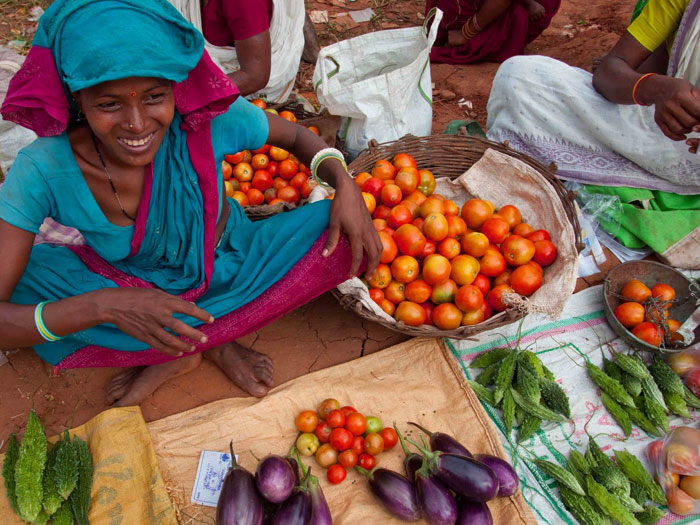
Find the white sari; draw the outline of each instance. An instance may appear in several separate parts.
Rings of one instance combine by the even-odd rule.
[[[598,185],[638,187],[684,194],[700,194],[700,155],[690,155],[684,142],[675,142],[665,137],[655,122],[653,106],[621,105],[609,102],[592,87],[592,74],[547,57],[535,56],[518,56],[504,62],[495,77],[488,105],[488,138],[498,141],[508,141],[512,147],[545,162],[555,162],[558,167],[557,174],[562,178]],[[668,74],[700,86],[700,0],[691,0],[682,20],[670,54]]]

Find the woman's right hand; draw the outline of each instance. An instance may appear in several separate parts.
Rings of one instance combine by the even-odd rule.
[[[686,135],[692,131],[700,125],[700,91],[686,80],[662,75],[656,75],[650,78],[643,80],[638,89],[637,99],[643,102],[653,102],[655,106],[655,121],[664,134],[669,138],[676,141],[686,140]]]
[[[190,302],[156,289],[130,288],[113,288],[101,290],[97,299],[98,313],[103,322],[114,324],[123,332],[168,355],[178,356],[196,349],[193,343],[207,343],[207,337],[200,331],[175,318],[172,314],[179,313],[192,317],[206,323],[212,323],[214,319],[209,313]],[[183,336],[188,339],[183,339],[176,336]],[[168,332],[166,328],[175,333]]]

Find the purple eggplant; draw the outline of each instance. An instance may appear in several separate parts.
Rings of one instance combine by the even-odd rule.
[[[272,520],[272,525],[310,525],[312,517],[312,506],[311,495],[308,490],[298,485],[292,494],[280,507]]]
[[[375,467],[372,472],[355,465],[355,469],[361,473],[367,478],[370,489],[387,511],[404,521],[417,521],[421,515],[416,496],[414,485],[406,478],[398,473],[384,468]]]
[[[489,509],[486,503],[482,502],[477,502],[469,501],[462,498],[457,502],[458,508],[458,517],[455,525],[493,525],[493,520]]]
[[[332,517],[326,500],[317,477],[311,474],[311,468],[306,468],[303,462],[299,459],[298,463],[301,467],[304,476],[302,485],[307,488],[311,496],[312,512],[312,519],[309,525],[332,525]]]
[[[416,473],[414,486],[416,499],[422,515],[427,522],[431,525],[454,525],[458,516],[458,510],[456,502],[450,491],[441,480],[436,477],[429,474],[427,460],[424,460],[424,464]]]
[[[470,458],[473,457],[469,450],[460,443],[454,438],[448,434],[440,432],[431,432],[416,423],[410,422],[408,424],[415,426],[428,435],[430,439],[429,441],[431,450],[460,455]]]
[[[423,460],[422,462],[423,456],[409,450],[401,433],[394,423],[394,428],[397,434],[401,446],[405,455],[403,464],[406,475],[409,481],[414,482],[415,478],[415,472],[422,466]]]
[[[478,454],[473,457],[488,466],[494,472],[498,479],[499,483],[499,487],[498,496],[507,497],[516,493],[519,485],[519,481],[516,473],[511,465],[506,461],[499,457],[486,454]]]
[[[225,477],[217,505],[216,516],[216,524],[221,525],[261,525],[263,518],[263,500],[256,488],[255,479],[253,475],[245,469],[237,464],[231,442],[230,447],[232,465]]]
[[[277,455],[271,454],[261,460],[258,464],[255,474],[255,479],[258,490],[263,497],[270,502],[278,504],[283,502],[291,495],[296,483],[296,479],[291,466],[287,459]]]
[[[465,498],[474,501],[488,501],[498,495],[499,483],[497,476],[488,466],[474,459],[459,455],[437,451],[432,452],[413,441],[409,440],[424,456],[425,465],[429,473],[434,475],[444,482],[447,487]]]

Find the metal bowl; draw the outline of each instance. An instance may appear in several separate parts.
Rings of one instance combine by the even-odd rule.
[[[666,352],[680,351],[684,348],[657,348],[639,339],[621,324],[614,315],[614,310],[625,301],[620,296],[620,291],[626,282],[635,278],[650,288],[657,283],[665,283],[673,287],[676,292],[676,299],[670,309],[670,318],[678,320],[682,325],[696,309],[696,301],[700,295],[697,286],[682,274],[673,268],[658,262],[642,260],[626,262],[615,267],[609,272],[605,280],[604,291],[604,311],[608,322],[618,336],[631,346],[644,351],[653,352],[665,351]],[[700,337],[696,337],[696,343]]]

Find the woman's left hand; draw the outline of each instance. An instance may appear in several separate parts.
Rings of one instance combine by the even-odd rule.
[[[323,253],[324,258],[330,256],[336,248],[339,240],[341,231],[345,233],[351,242],[352,258],[349,278],[357,275],[362,261],[363,252],[367,254],[368,261],[365,274],[368,279],[374,272],[380,260],[382,249],[382,244],[371,218],[359,188],[350,176],[338,177],[336,185],[336,193],[331,205],[328,240]]]

